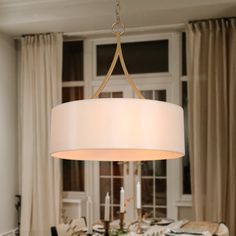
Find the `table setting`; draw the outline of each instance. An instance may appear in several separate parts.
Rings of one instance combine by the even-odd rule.
[[[104,220],[94,224],[88,222],[92,219],[92,215],[87,214],[87,220],[88,230],[89,234],[98,235],[112,236],[121,235],[134,235],[157,236],[180,236],[195,235],[210,236],[217,235],[217,232],[221,224],[216,223],[206,222],[193,222],[185,220],[176,221],[172,219],[162,218],[146,218],[145,215],[142,215],[141,192],[141,183],[137,181],[136,188],[136,204],[137,218],[132,221],[125,220],[125,206],[126,208],[125,199],[125,191],[123,187],[121,187],[120,192],[120,204],[119,219],[111,222],[110,215],[110,196],[108,192],[105,197],[105,205]],[[87,204],[87,213],[92,212]],[[219,236],[228,236],[227,234],[223,234]]]
[[[120,224],[119,220],[114,221],[110,223],[110,227],[108,232],[106,234],[106,230],[101,222],[93,225],[93,235],[97,236],[106,235],[116,236],[117,235],[128,235],[133,236],[137,235],[152,236],[189,236],[193,235],[212,236],[227,236],[229,235],[227,227],[222,223],[200,222],[195,222],[187,220],[182,220],[176,221],[169,219],[164,219],[158,218],[160,219],[143,219],[141,226],[141,233],[139,230],[137,221],[131,222],[127,222],[127,225],[123,226],[123,228],[120,228]],[[156,223],[150,223],[154,221]],[[202,225],[202,227],[198,226]]]
[[[152,236],[191,236],[195,235],[204,236],[229,236],[228,228],[223,223],[207,222],[200,222],[185,220],[178,220],[178,221],[171,219],[158,217],[156,218],[149,218],[146,214],[142,214],[141,193],[141,183],[137,181],[136,190],[136,219],[130,221],[125,218],[126,210],[125,195],[125,191],[122,186],[120,190],[120,200],[119,219],[115,220],[111,220],[110,215],[110,197],[109,192],[107,192],[104,200],[105,204],[104,218],[94,223],[93,220],[93,204],[90,197],[87,198],[86,207],[86,218],[73,220],[61,225],[61,229],[57,226],[58,236],[75,236],[79,235],[100,236],[117,236],[122,235],[133,236],[137,235]]]

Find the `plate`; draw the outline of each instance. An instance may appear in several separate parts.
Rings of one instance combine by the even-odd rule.
[[[160,219],[157,223],[157,225],[165,226],[170,224],[174,222],[174,220],[173,219],[169,219],[165,218],[167,219]]]
[[[102,225],[98,224],[97,224],[93,226],[93,231],[100,233],[104,233],[105,231],[104,227]]]

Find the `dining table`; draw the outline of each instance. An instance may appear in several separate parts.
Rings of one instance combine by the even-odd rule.
[[[119,220],[117,220],[110,222],[110,226],[109,235],[112,236],[124,235],[131,236],[141,235],[146,236],[194,236],[229,236],[229,231],[227,227],[224,223],[200,222],[191,221],[185,220],[180,220],[162,219],[158,221],[153,223],[152,219],[142,220],[141,229],[142,227],[142,233],[137,234],[137,222],[126,222],[123,230],[121,231],[119,227]],[[92,233],[93,236],[100,236],[104,235],[105,231],[101,220],[93,224],[93,228]],[[56,227],[58,236],[73,236],[68,229],[69,226],[65,224],[61,224]],[[79,223],[79,224],[75,222],[82,222],[76,218],[72,223],[73,227],[76,229],[77,224],[77,231],[81,233],[74,235],[86,235],[87,229],[86,225]]]

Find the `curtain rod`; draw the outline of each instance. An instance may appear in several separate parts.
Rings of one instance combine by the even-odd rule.
[[[183,23],[180,23],[176,24],[162,25],[158,25],[139,27],[134,27],[126,28],[126,33],[132,33],[130,34],[140,33],[157,32],[155,31],[161,32],[180,31],[180,32],[185,30],[185,24]],[[78,38],[78,37],[82,39],[86,37],[91,37],[104,36],[111,35],[111,29],[107,29],[103,30],[94,30],[88,31],[72,32],[68,32],[62,33],[65,39],[66,38],[71,38],[75,37]],[[46,33],[27,34],[16,36],[15,35],[14,39],[19,39],[22,37],[38,35],[43,34],[50,34],[50,32],[46,32]]]
[[[125,31],[127,33],[143,33],[147,32],[156,31],[178,31],[184,30],[185,26],[185,24],[183,23],[177,23],[175,24],[161,25],[157,25],[138,27],[127,27]],[[110,35],[111,33],[111,29],[107,29],[103,30],[95,30],[78,32],[64,33],[64,36],[91,36],[107,34]]]
[[[189,23],[196,23],[209,21],[214,20],[225,20],[236,19],[236,16],[231,16],[233,17],[228,17],[214,18],[205,19],[195,20],[189,21]]]
[[[21,35],[20,37],[36,36],[45,35],[47,35],[59,33],[63,34],[63,32],[46,32],[44,33],[39,33],[25,34]]]

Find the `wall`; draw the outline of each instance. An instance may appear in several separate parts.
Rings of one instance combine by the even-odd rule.
[[[6,232],[10,231],[16,227],[15,195],[17,191],[17,119],[17,101],[16,78],[16,57],[14,40],[7,36],[0,33],[0,148],[1,152],[0,159],[0,234]]]
[[[182,220],[185,219],[190,220],[194,220],[194,216],[192,207],[179,207],[178,210],[178,220]]]

